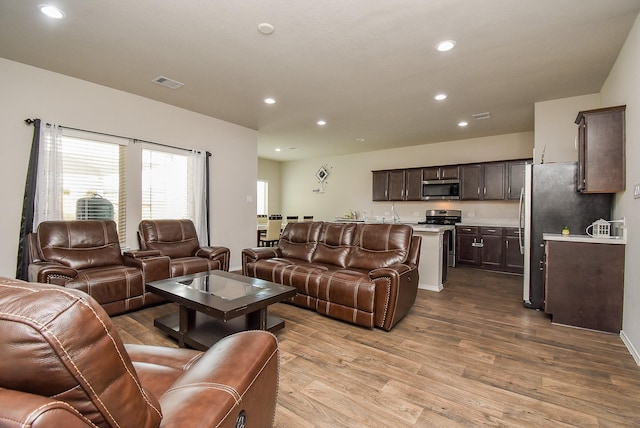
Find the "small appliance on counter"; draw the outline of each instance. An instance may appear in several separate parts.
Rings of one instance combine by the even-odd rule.
[[[616,239],[625,238],[626,234],[625,219],[608,221],[601,218],[594,222],[586,228],[586,234],[591,237],[595,238],[608,239]],[[622,223],[620,227],[618,234],[612,234],[612,226],[616,226],[615,223]],[[621,228],[621,234],[619,233]]]

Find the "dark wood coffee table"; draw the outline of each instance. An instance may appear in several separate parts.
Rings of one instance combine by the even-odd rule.
[[[274,332],[284,327],[284,320],[267,314],[268,306],[296,295],[295,288],[223,271],[216,270],[151,282],[147,284],[148,290],[178,304],[180,312],[155,319],[154,325],[170,336],[176,338],[181,348],[186,346],[205,351],[221,338],[239,331],[259,329]]]

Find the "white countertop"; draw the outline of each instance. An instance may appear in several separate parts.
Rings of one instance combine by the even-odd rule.
[[[626,244],[626,239],[622,238],[594,238],[590,236],[586,235],[565,235],[559,234],[543,233],[543,240],[571,242],[593,243],[604,244]]]
[[[450,225],[442,225],[420,224],[412,224],[412,229],[413,227],[414,232],[431,233],[442,233],[448,230],[454,230],[456,226]]]

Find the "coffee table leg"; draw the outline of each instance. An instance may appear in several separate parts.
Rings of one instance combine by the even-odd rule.
[[[179,308],[179,333],[178,337],[179,345],[183,349],[185,346],[184,339],[189,329],[194,326],[195,322],[196,311],[181,305]]]
[[[257,311],[247,314],[247,324],[248,329],[257,330],[267,330],[267,308],[264,308]]]

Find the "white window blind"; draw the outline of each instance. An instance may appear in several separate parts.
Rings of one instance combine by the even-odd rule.
[[[174,219],[189,218],[188,199],[189,190],[188,183],[188,158],[184,155],[154,150],[142,149],[142,219]]]
[[[108,219],[116,222],[120,239],[123,243],[126,236],[126,180],[125,172],[126,156],[126,149],[125,145],[73,137],[63,136],[61,140],[63,189],[62,201],[63,207],[63,220],[71,220]]]

